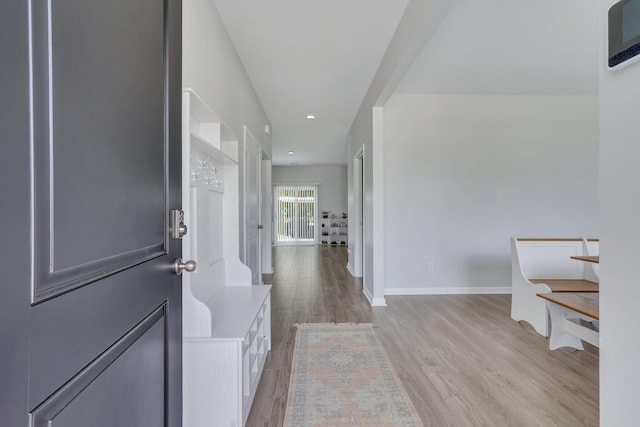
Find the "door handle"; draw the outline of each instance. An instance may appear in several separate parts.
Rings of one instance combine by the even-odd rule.
[[[264,228],[264,226],[263,225],[259,225],[258,224],[257,229],[259,229],[259,230]]]
[[[174,271],[176,275],[181,275],[183,271],[192,272],[196,271],[197,263],[193,260],[191,260],[184,262],[179,256],[172,265]]]

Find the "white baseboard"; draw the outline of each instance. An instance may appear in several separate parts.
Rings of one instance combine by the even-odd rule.
[[[382,307],[387,306],[386,301],[384,298],[373,298],[373,295],[365,288],[363,288],[363,293],[367,299],[371,306],[378,306]]]
[[[385,295],[447,295],[470,294],[511,294],[512,291],[510,286],[506,287],[458,287],[436,288],[431,287],[411,288],[385,288]]]
[[[369,291],[364,286],[363,289],[363,293],[367,299],[370,305],[374,305],[372,303],[373,297]]]
[[[384,297],[380,298],[374,298],[371,294],[368,289],[363,287],[362,292],[369,302],[369,304],[373,307],[386,307],[387,305],[387,300],[384,299]]]
[[[372,306],[377,307],[386,307],[387,305],[386,300],[383,296],[383,298],[374,298],[371,304]]]
[[[353,277],[356,277],[353,269],[351,265],[348,263],[346,266],[347,269]]]
[[[359,278],[363,277],[362,275],[358,276],[355,272],[354,268],[349,264],[347,264],[346,268],[354,278]]]

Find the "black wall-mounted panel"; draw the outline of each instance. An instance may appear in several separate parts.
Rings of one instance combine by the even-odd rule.
[[[608,16],[608,64],[610,68],[622,68],[627,65],[637,61],[640,54],[640,0],[620,0],[609,9]]]

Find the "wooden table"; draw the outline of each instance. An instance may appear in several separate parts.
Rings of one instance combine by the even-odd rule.
[[[549,339],[549,344],[551,350],[566,346],[578,349],[583,350],[582,340],[586,341],[595,346],[599,347],[599,332],[586,326],[580,325],[580,319],[590,322],[595,322],[599,321],[599,293],[538,293],[537,296],[546,300],[551,320],[551,331]]]
[[[599,264],[599,256],[571,256],[571,259],[587,262]]]

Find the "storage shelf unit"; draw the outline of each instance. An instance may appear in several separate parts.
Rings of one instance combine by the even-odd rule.
[[[346,245],[348,238],[348,222],[346,216],[341,215],[339,216],[330,212],[328,214],[322,213],[320,221],[320,243],[324,245]]]

